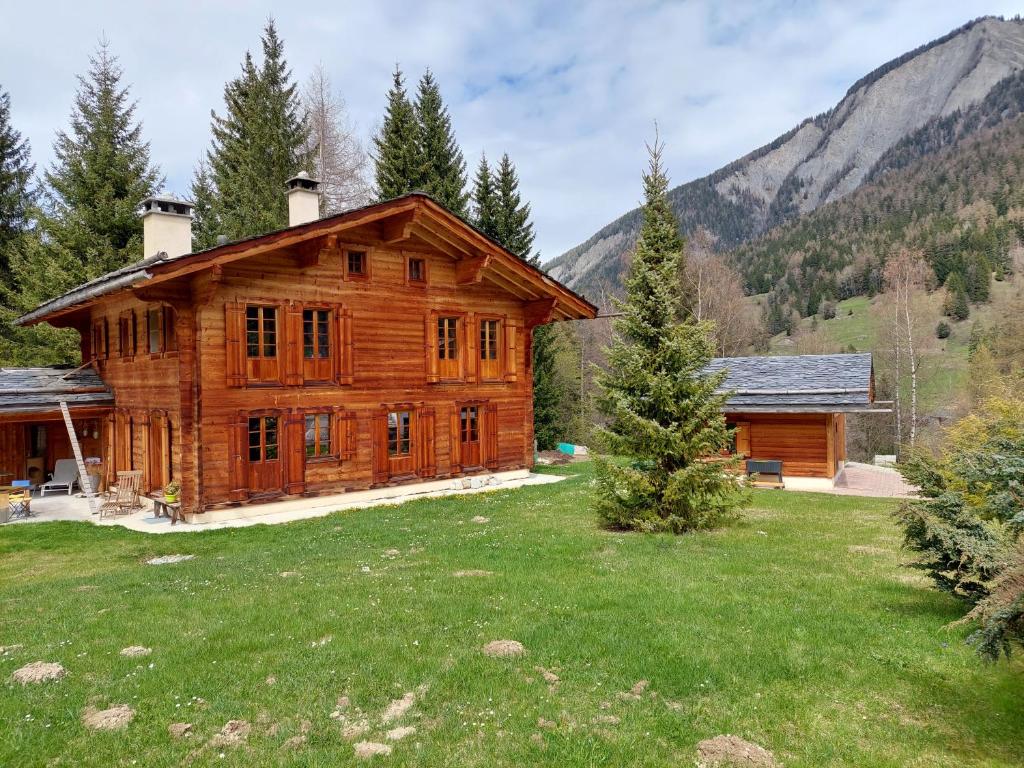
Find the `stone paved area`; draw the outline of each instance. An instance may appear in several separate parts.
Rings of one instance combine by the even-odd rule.
[[[830,492],[838,494],[898,498],[914,497],[917,493],[917,488],[905,482],[899,472],[894,469],[855,462],[848,462],[836,480],[835,486]]]

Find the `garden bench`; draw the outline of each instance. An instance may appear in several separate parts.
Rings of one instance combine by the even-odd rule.
[[[784,488],[783,471],[783,462],[779,460],[759,460],[747,459],[746,464],[746,472],[748,476],[757,476],[752,485],[758,487]],[[776,479],[764,479],[766,475]]]

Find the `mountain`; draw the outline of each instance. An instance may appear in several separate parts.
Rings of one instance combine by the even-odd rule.
[[[777,139],[705,177],[674,188],[668,195],[685,234],[703,226],[717,238],[719,250],[732,250],[779,225],[847,195],[888,170],[895,169],[962,136],[949,134],[952,129],[968,133],[992,122],[993,114],[984,114],[979,122],[966,124],[957,117],[985,100],[999,84],[1024,70],[1024,21],[983,17],[891,61],[854,83],[840,102],[826,113],[807,119]],[[604,291],[617,292],[639,229],[640,212],[637,208],[602,228],[589,239],[549,263],[551,275],[598,301]],[[919,139],[908,146],[903,141],[915,135]],[[933,140],[931,145],[922,138],[922,131]]]

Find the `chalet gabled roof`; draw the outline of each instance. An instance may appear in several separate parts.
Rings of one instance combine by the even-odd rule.
[[[398,238],[419,220],[419,214],[460,231],[469,245],[464,247],[482,259],[477,275],[485,274],[504,287],[524,287],[524,298],[550,301],[553,306],[551,319],[587,318],[596,316],[597,307],[536,267],[520,259],[495,241],[424,193],[412,192],[390,200],[364,206],[306,223],[219,245],[200,251],[173,257],[160,253],[94,279],[42,304],[16,320],[17,325],[32,325],[83,307],[101,297],[123,290],[161,282],[220,263],[308,240],[364,223],[389,217],[404,217],[405,229],[398,228]]]
[[[731,393],[726,409],[735,412],[842,412],[883,409],[873,408],[874,394],[872,354],[849,354],[777,356],[714,358],[706,368],[708,372],[728,371],[720,391]]]
[[[55,410],[64,399],[70,407],[97,407],[112,406],[114,402],[113,393],[93,368],[45,367],[0,368],[0,413],[31,413]]]

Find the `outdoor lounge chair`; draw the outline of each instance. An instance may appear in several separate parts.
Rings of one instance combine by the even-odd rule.
[[[74,486],[79,484],[79,474],[76,459],[59,459],[55,463],[51,479],[40,485],[40,496],[45,496],[48,491],[52,492],[63,489],[70,495]]]

